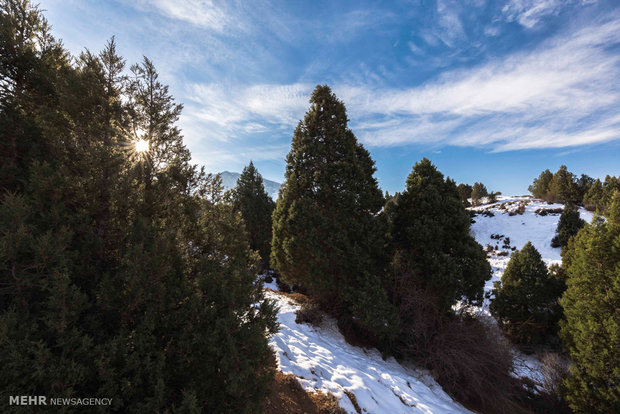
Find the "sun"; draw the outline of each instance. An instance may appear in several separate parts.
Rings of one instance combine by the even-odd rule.
[[[149,144],[148,140],[140,139],[134,142],[135,150],[138,153],[144,153],[148,151],[149,149]]]

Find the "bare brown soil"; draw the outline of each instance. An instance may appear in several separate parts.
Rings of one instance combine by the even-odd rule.
[[[266,399],[263,412],[267,414],[303,414],[307,413],[312,414],[336,414],[345,413],[344,409],[338,406],[338,401],[336,397],[330,394],[316,393],[310,393],[305,391],[299,383],[294,375],[276,371],[273,385],[272,394]]]

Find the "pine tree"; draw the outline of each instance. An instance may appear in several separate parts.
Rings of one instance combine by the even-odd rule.
[[[317,86],[310,99],[311,107],[295,130],[290,151],[287,157],[286,178],[281,190],[273,217],[272,265],[287,282],[303,286],[324,307],[339,315],[354,315],[361,324],[382,331],[387,324],[383,311],[388,308],[380,277],[384,230],[376,216],[385,202],[373,175],[376,168],[368,152],[357,140],[347,125],[348,120],[345,105],[325,86]]]
[[[598,177],[589,189],[584,196],[583,202],[585,208],[591,211],[602,211],[604,204],[603,200],[604,196],[603,185]]]
[[[605,180],[603,184],[603,192],[602,203],[604,206],[604,208],[608,208],[611,205],[613,197],[616,191],[620,191],[620,179],[614,176],[606,175]]]
[[[538,178],[534,179],[533,183],[527,188],[530,192],[535,198],[544,199],[549,191],[549,186],[553,178],[553,174],[551,173],[549,169],[547,169],[541,173]]]
[[[469,200],[467,200],[471,197],[472,191],[473,189],[471,185],[460,183],[457,187],[462,204],[463,203],[464,207],[469,207],[470,205]]]
[[[553,277],[549,272],[540,254],[529,241],[520,251],[514,252],[502,276],[501,283],[496,282],[493,292],[494,296],[490,306],[490,311],[497,319],[503,330],[516,342],[522,344],[539,344],[544,342],[550,335],[554,335],[557,329],[557,323],[562,315],[558,300],[564,289],[564,283],[561,278]]]
[[[490,268],[483,249],[469,234],[470,218],[462,204],[454,181],[445,178],[427,158],[415,164],[407,179],[406,190],[401,194],[395,207],[389,214],[391,223],[391,240],[392,272],[395,278],[405,277],[413,282],[417,287],[430,292],[435,296],[438,308],[447,313],[457,301],[462,299],[470,303],[480,303],[483,297],[483,289],[485,281],[491,278]],[[397,298],[396,302],[404,300],[407,292],[399,289],[391,294]]]
[[[608,413],[620,411],[620,364],[620,316],[618,312],[620,297],[620,192],[616,192],[606,217],[607,221],[596,219],[579,232],[563,252],[563,262],[567,272],[567,289],[560,302],[564,310],[565,320],[561,328],[561,337],[567,349],[572,362],[570,369],[571,374],[565,381],[566,390],[565,395],[570,406],[576,413]]]
[[[562,165],[554,175],[549,184],[546,200],[550,202],[566,202],[577,203],[581,201],[579,198],[579,192],[574,174],[567,170],[566,166]]]
[[[233,206],[235,210],[240,211],[244,221],[246,230],[251,248],[258,251],[261,257],[263,270],[268,269],[272,235],[272,214],[275,207],[275,204],[271,197],[265,191],[262,177],[251,161],[250,163],[242,172],[232,193]]]
[[[486,188],[484,184],[477,182],[473,185],[471,194],[472,202],[473,205],[476,206],[480,204],[482,198],[487,196],[488,194],[487,188]]]
[[[586,224],[584,220],[580,218],[578,209],[571,203],[567,202],[560,217],[556,231],[556,236],[552,239],[551,246],[554,247],[565,247],[568,243],[569,239],[577,234],[582,227]]]

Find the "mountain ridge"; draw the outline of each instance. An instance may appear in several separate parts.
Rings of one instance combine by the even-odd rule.
[[[222,183],[226,190],[228,190],[236,187],[237,181],[240,177],[240,173],[227,171],[222,172],[218,173],[222,178]],[[273,198],[274,200],[277,199],[279,188],[281,187],[281,183],[280,183],[263,178],[263,182],[265,189],[269,196]]]

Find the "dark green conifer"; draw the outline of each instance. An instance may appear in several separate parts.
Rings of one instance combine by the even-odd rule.
[[[584,196],[583,203],[585,208],[591,211],[598,211],[602,212],[604,205],[604,194],[603,185],[598,177],[591,186]]]
[[[579,190],[576,181],[575,176],[572,172],[568,171],[566,166],[562,165],[554,175],[551,181],[550,180],[548,191],[545,199],[550,202],[566,202],[577,203],[581,201],[579,197]]]
[[[375,171],[374,163],[366,149],[359,143],[349,128],[345,105],[325,86],[317,86],[310,99],[311,107],[295,130],[290,153],[287,157],[286,178],[279,196],[274,214],[272,251],[271,256],[272,265],[287,282],[303,286],[324,306],[341,315],[354,312],[357,319],[364,325],[382,330],[388,324],[382,310],[388,307],[380,278],[384,231],[376,215],[384,204],[383,196],[373,175]]]
[[[530,192],[535,198],[544,199],[549,191],[549,186],[553,178],[553,174],[551,173],[549,169],[547,169],[541,173],[538,178],[534,179],[533,183],[527,188]]]
[[[134,77],[128,85],[123,73],[123,60],[116,55],[113,40],[99,56],[86,52],[74,60],[49,34],[40,10],[21,0],[2,1],[0,39],[3,92],[0,115],[0,191],[0,366],[0,399],[7,402],[10,395],[44,395],[60,397],[99,396],[113,398],[113,410],[121,412],[174,412],[182,408],[195,412],[257,412],[271,377],[271,353],[266,336],[275,330],[275,313],[271,302],[264,300],[261,283],[255,283],[258,256],[249,248],[240,215],[222,200],[220,179],[207,176],[189,163],[190,155],[175,124],[181,109],[158,79],[154,66],[148,60],[134,68]],[[133,150],[136,137],[149,140],[149,150],[139,154]]]
[[[488,195],[488,191],[486,187],[483,183],[477,182],[473,185],[471,194],[472,202],[473,205],[476,206],[480,204],[482,198],[487,196]]]
[[[563,261],[567,274],[567,289],[560,301],[566,316],[561,328],[561,337],[567,349],[572,362],[570,369],[571,374],[565,381],[565,397],[575,413],[611,413],[620,411],[620,315],[618,311],[620,302],[620,192],[616,192],[606,216],[607,220],[595,219],[591,225],[587,225],[569,242],[568,246],[563,252]]]
[[[582,227],[586,224],[584,220],[580,218],[579,210],[571,203],[567,202],[560,217],[556,231],[556,236],[552,239],[551,246],[554,247],[565,247],[568,243],[569,239],[577,234]]]
[[[457,186],[458,193],[465,208],[470,206],[469,200],[468,200],[471,196],[473,190],[472,186],[467,184],[462,183]]]
[[[500,282],[495,282],[494,295],[490,308],[491,312],[497,319],[503,330],[516,342],[522,344],[541,344],[550,336],[556,333],[557,323],[562,314],[558,301],[564,289],[564,282],[559,277],[555,277],[557,271],[551,276],[540,254],[529,241],[521,250],[513,253]]]
[[[447,312],[457,301],[462,299],[471,303],[481,303],[484,284],[491,277],[490,268],[483,249],[469,234],[470,218],[463,206],[454,181],[445,178],[427,158],[415,164],[407,180],[406,189],[400,196],[390,214],[392,241],[391,239],[392,270],[395,277],[405,277],[415,281],[418,287],[433,293],[441,310]],[[393,292],[395,296],[407,295],[407,292]]]
[[[242,172],[232,193],[233,206],[235,210],[240,211],[244,221],[246,230],[251,248],[258,251],[261,257],[262,265],[263,270],[268,269],[272,235],[272,214],[275,207],[275,203],[271,197],[265,191],[262,177],[251,162]]]

